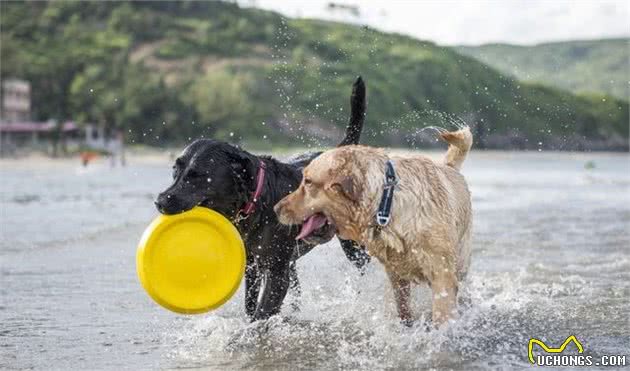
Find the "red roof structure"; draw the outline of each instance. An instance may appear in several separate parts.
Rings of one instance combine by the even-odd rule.
[[[13,133],[21,133],[44,132],[53,132],[56,128],[56,124],[53,122],[13,122],[9,123],[0,123],[0,132]],[[75,122],[70,121],[63,123],[62,127],[62,131],[67,132],[75,131],[79,129]]]

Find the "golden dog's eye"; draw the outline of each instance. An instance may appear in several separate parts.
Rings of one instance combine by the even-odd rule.
[[[306,186],[310,186],[312,184],[312,180],[308,178],[306,178],[304,179],[304,183]]]

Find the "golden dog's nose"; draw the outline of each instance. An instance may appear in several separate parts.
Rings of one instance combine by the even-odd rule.
[[[292,224],[292,212],[288,205],[289,203],[286,197],[280,201],[274,206],[274,211],[278,219],[281,224]]]

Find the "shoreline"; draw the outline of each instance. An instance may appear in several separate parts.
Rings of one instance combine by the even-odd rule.
[[[552,153],[562,157],[584,157],[604,155],[621,156],[630,156],[630,152],[626,151],[592,151],[530,150],[472,149],[471,155],[493,156],[514,154],[525,155],[535,155]],[[137,151],[129,150],[125,153],[127,163],[146,164],[157,164],[168,163],[172,161],[182,149],[163,149],[152,148]],[[52,157],[40,152],[32,152],[21,156],[13,157],[0,157],[0,165],[6,164],[23,163],[48,163],[50,164],[75,163],[80,166],[80,159],[79,154],[75,154],[57,157]],[[312,149],[301,147],[285,148],[278,151],[267,151],[251,150],[250,152],[257,155],[271,155],[282,159],[283,157],[305,152],[332,149],[333,147]],[[430,157],[442,155],[445,150],[436,148],[412,149],[401,147],[399,148],[388,148],[388,151],[393,154],[415,153],[424,154]],[[110,158],[109,156],[99,156],[92,164],[108,165]],[[120,166],[118,162],[115,167]]]

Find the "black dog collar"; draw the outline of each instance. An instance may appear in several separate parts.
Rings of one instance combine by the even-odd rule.
[[[394,189],[398,182],[396,176],[393,164],[389,159],[386,164],[385,180],[383,192],[378,210],[376,217],[376,221],[379,226],[383,227],[388,225],[390,221],[392,202],[393,202]]]

